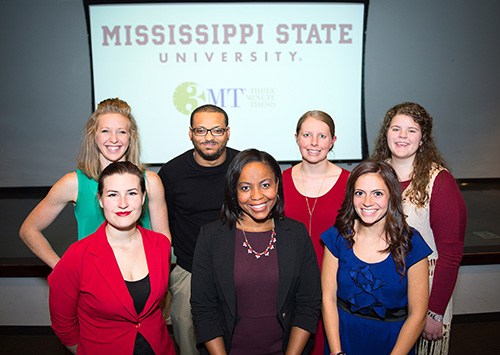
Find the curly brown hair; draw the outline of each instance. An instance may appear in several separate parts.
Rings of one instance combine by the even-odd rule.
[[[361,163],[352,170],[349,177],[346,188],[345,197],[335,223],[335,226],[339,232],[346,240],[350,248],[355,244],[354,237],[356,235],[354,227],[355,221],[360,219],[354,207],[354,197],[356,181],[363,175],[368,174],[376,174],[381,177],[388,189],[390,196],[388,209],[386,215],[385,223],[386,241],[388,246],[383,252],[390,252],[396,264],[397,272],[403,277],[406,272],[405,258],[412,248],[411,239],[413,235],[413,231],[406,221],[402,205],[401,188],[395,171],[388,163],[381,161],[370,161],[369,160]]]
[[[397,115],[403,115],[411,117],[420,128],[422,133],[421,144],[418,149],[413,164],[413,170],[410,177],[412,181],[408,194],[416,203],[418,207],[424,207],[430,198],[427,188],[429,181],[431,169],[436,166],[438,167],[447,168],[446,163],[436,146],[432,135],[433,119],[425,109],[418,104],[410,102],[406,102],[395,106],[388,110],[381,125],[378,136],[377,136],[374,149],[370,159],[373,160],[385,161],[391,157],[391,153],[388,147],[387,140],[387,134],[393,118]]]

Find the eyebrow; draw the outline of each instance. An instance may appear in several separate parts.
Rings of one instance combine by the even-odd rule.
[[[104,191],[107,193],[112,192],[119,192],[119,190],[113,190],[112,189]],[[136,190],[139,190],[139,188],[132,188],[125,190],[128,192]]]
[[[393,127],[397,127],[401,128],[401,125],[395,124],[389,126],[390,128]],[[420,129],[420,127],[418,126],[414,126],[411,125],[407,127],[410,128]]]
[[[273,179],[271,178],[266,178],[258,182],[261,183],[268,181],[268,180],[273,181]],[[243,184],[250,184],[250,182],[248,182],[242,181],[238,183],[238,185]]]
[[[192,128],[194,129],[201,128],[205,129],[209,129],[210,128],[208,128],[204,126],[199,126],[197,127]],[[210,129],[219,128],[224,128],[219,126],[221,125],[217,125],[215,126],[214,126],[211,128]]]
[[[384,188],[380,188],[380,189],[369,190],[368,192],[381,191],[389,191]],[[359,191],[366,192],[368,191],[358,188],[356,189],[355,187],[354,191],[356,192]]]
[[[98,128],[100,129],[111,129],[111,127],[109,126],[104,126],[102,127]],[[122,130],[128,130],[128,128],[123,127],[119,127],[115,129]]]

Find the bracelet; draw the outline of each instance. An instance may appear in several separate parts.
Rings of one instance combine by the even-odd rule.
[[[329,355],[347,355],[342,351],[341,351],[337,353],[332,353]]]
[[[427,310],[427,315],[432,319],[437,322],[442,322],[443,320],[443,316],[441,315],[436,314],[432,312],[429,310]]]

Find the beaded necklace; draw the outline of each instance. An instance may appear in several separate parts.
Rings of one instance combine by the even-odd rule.
[[[271,233],[271,237],[267,247],[263,252],[256,252],[251,246],[247,239],[245,231],[241,223],[239,222],[238,222],[241,228],[245,241],[243,242],[243,246],[247,248],[248,248],[248,252],[249,254],[253,253],[255,255],[256,259],[259,259],[262,255],[267,256],[269,256],[269,251],[275,248],[273,244],[276,242],[276,233],[274,227],[274,219],[273,221],[273,227]]]

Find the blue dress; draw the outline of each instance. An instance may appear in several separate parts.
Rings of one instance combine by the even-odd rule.
[[[342,350],[349,355],[364,355],[368,354],[385,355],[391,352],[395,344],[401,328],[406,318],[405,314],[408,302],[407,291],[407,272],[401,280],[401,276],[397,271],[395,262],[390,254],[385,260],[377,263],[367,263],[357,258],[352,249],[347,247],[347,241],[341,236],[336,228],[332,226],[320,236],[329,250],[338,259],[337,288],[340,339]],[[413,229],[412,248],[405,258],[405,263],[407,270],[416,263],[431,254],[432,250],[428,247],[418,231]],[[325,348],[325,354],[330,354],[327,342]],[[416,354],[413,349],[409,354]]]

